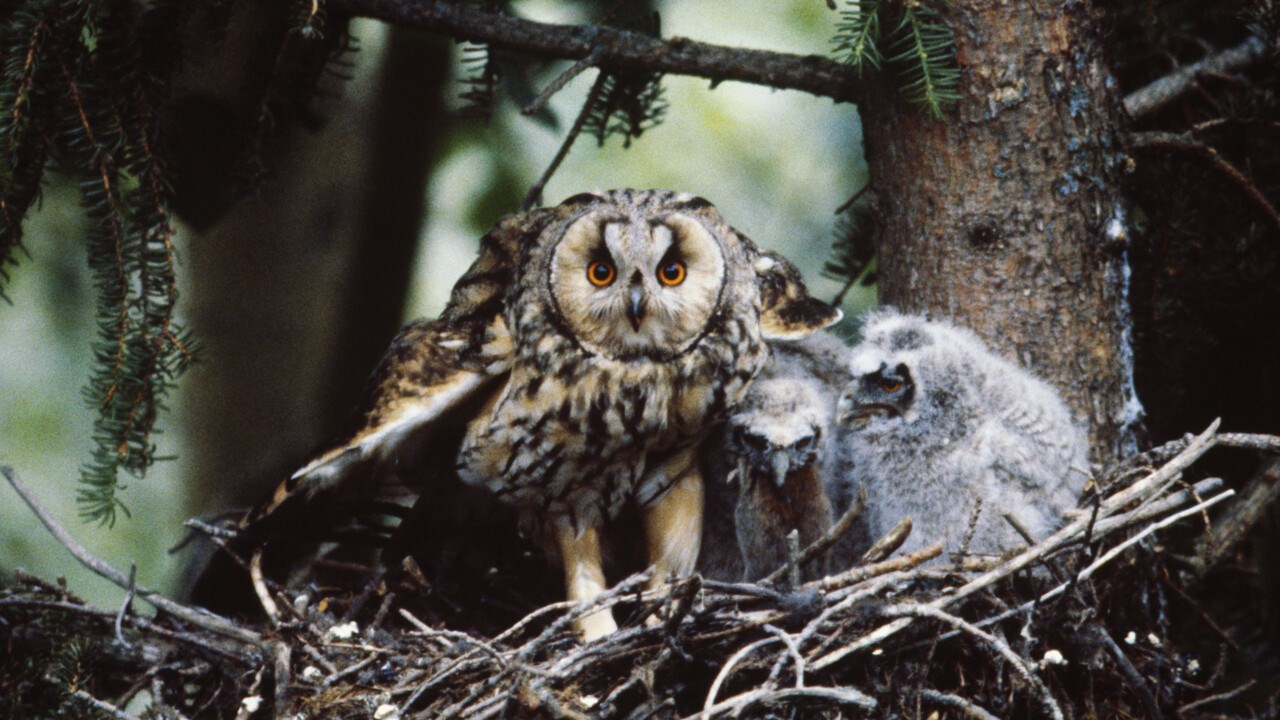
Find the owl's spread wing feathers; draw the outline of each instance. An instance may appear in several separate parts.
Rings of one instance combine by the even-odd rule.
[[[268,501],[253,509],[241,523],[244,534],[250,538],[288,522],[281,521],[307,507],[309,525],[323,525],[331,512],[343,512],[378,495],[382,479],[404,481],[397,469],[409,470],[422,459],[406,457],[407,452],[425,447],[440,451],[442,443],[427,440],[445,416],[484,402],[484,391],[500,385],[511,367],[513,347],[503,314],[505,294],[509,287],[522,244],[537,235],[549,216],[543,211],[507,217],[481,239],[478,258],[455,286],[446,309],[437,320],[416,322],[404,328],[392,343],[369,382],[354,431],[281,483]]]

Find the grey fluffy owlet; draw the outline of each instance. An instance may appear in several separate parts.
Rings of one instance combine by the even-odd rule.
[[[786,535],[797,530],[801,549],[823,537],[833,524],[832,499],[828,498],[824,468],[838,395],[847,384],[846,345],[829,333],[820,332],[798,341],[770,343],[772,357],[741,403],[706,445],[704,467],[707,497],[704,545],[697,568],[708,577],[730,581],[758,580],[785,564],[789,558]],[[801,570],[806,579],[826,574],[829,566],[825,557],[809,562]]]
[[[710,203],[695,196],[664,191],[618,190],[572,196],[556,207],[506,218],[482,239],[478,258],[456,285],[440,319],[412,324],[395,340],[375,374],[361,423],[349,438],[296,472],[246,524],[285,526],[272,517],[295,517],[312,524],[371,499],[391,478],[410,483],[421,468],[451,468],[465,485],[485,489],[539,529],[562,560],[569,599],[588,600],[606,589],[600,554],[600,531],[626,504],[641,508],[648,559],[657,581],[693,570],[702,525],[703,485],[695,454],[708,433],[737,406],[767,358],[766,339],[797,338],[839,320],[839,311],[808,296],[797,270],[782,257],[763,250],[724,222]],[[608,610],[581,619],[577,630],[589,639],[616,628]]]
[[[1060,526],[1062,509],[1073,507],[1089,473],[1087,440],[1062,400],[1049,385],[988,350],[972,332],[949,323],[884,310],[872,313],[864,323],[864,340],[851,351],[850,366],[854,378],[840,400],[838,439],[844,482],[865,487],[867,494],[866,522],[872,538],[884,535],[905,516],[913,520],[913,531],[903,549],[908,552],[938,541],[950,553],[958,552],[978,502],[982,505],[968,551],[975,554],[998,554],[1026,542],[1001,515],[1009,512],[1039,540]]]

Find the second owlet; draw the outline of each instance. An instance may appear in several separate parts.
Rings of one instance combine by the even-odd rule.
[[[347,440],[296,472],[248,522],[249,529],[280,514],[323,523],[321,509],[366,502],[389,477],[410,483],[413,468],[452,468],[464,484],[488,490],[547,538],[562,560],[568,599],[590,600],[607,587],[601,565],[600,530],[627,504],[641,509],[647,558],[656,582],[693,570],[702,526],[703,485],[696,459],[699,443],[734,409],[769,356],[765,339],[798,338],[839,320],[839,311],[809,296],[796,269],[782,257],[763,250],[724,222],[711,204],[695,196],[664,191],[618,190],[574,195],[555,207],[506,218],[482,239],[478,258],[456,285],[440,319],[410,325],[395,340],[375,374],[358,430]],[[607,610],[580,619],[577,631],[590,640],[617,627]]]
[[[841,398],[837,441],[850,484],[861,483],[867,492],[865,519],[873,539],[884,535],[906,516],[913,520],[913,530],[903,550],[911,551],[939,541],[947,552],[959,552],[977,505],[981,503],[968,553],[994,556],[1026,542],[1001,514],[1010,513],[1039,540],[1060,526],[1062,510],[1074,506],[1089,474],[1088,447],[1084,431],[1073,422],[1067,406],[1049,385],[988,350],[972,332],[951,324],[885,310],[871,314],[864,325],[864,339],[851,352],[852,382]]]
[[[707,442],[704,464],[707,486],[707,517],[698,569],[712,579],[758,581],[789,561],[786,536],[796,530],[801,549],[822,538],[833,526],[833,498],[827,497],[825,465],[839,392],[848,384],[847,348],[836,336],[820,331],[799,341],[771,343],[771,359],[728,420]],[[801,569],[806,580],[824,575],[832,567],[824,557],[815,559]]]

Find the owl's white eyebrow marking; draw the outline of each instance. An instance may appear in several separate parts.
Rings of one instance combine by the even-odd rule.
[[[662,223],[655,223],[651,225],[651,236],[654,244],[655,254],[661,255],[674,243],[674,233],[671,227]]]
[[[619,257],[619,252],[622,248],[624,244],[622,236],[625,231],[626,223],[614,221],[604,223],[601,230],[603,242],[605,246],[615,258]]]

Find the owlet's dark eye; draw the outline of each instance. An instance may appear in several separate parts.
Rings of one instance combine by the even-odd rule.
[[[616,276],[616,271],[614,267],[611,263],[604,261],[596,261],[589,264],[587,271],[587,277],[592,284],[598,287],[602,287],[610,285],[614,280]]]
[[[678,285],[685,279],[686,273],[686,269],[684,263],[679,261],[669,261],[664,263],[659,267],[657,275],[659,280],[666,286],[673,286]]]
[[[893,379],[883,379],[881,382],[881,389],[888,393],[893,393],[897,392],[901,389],[903,384],[901,380]]]

